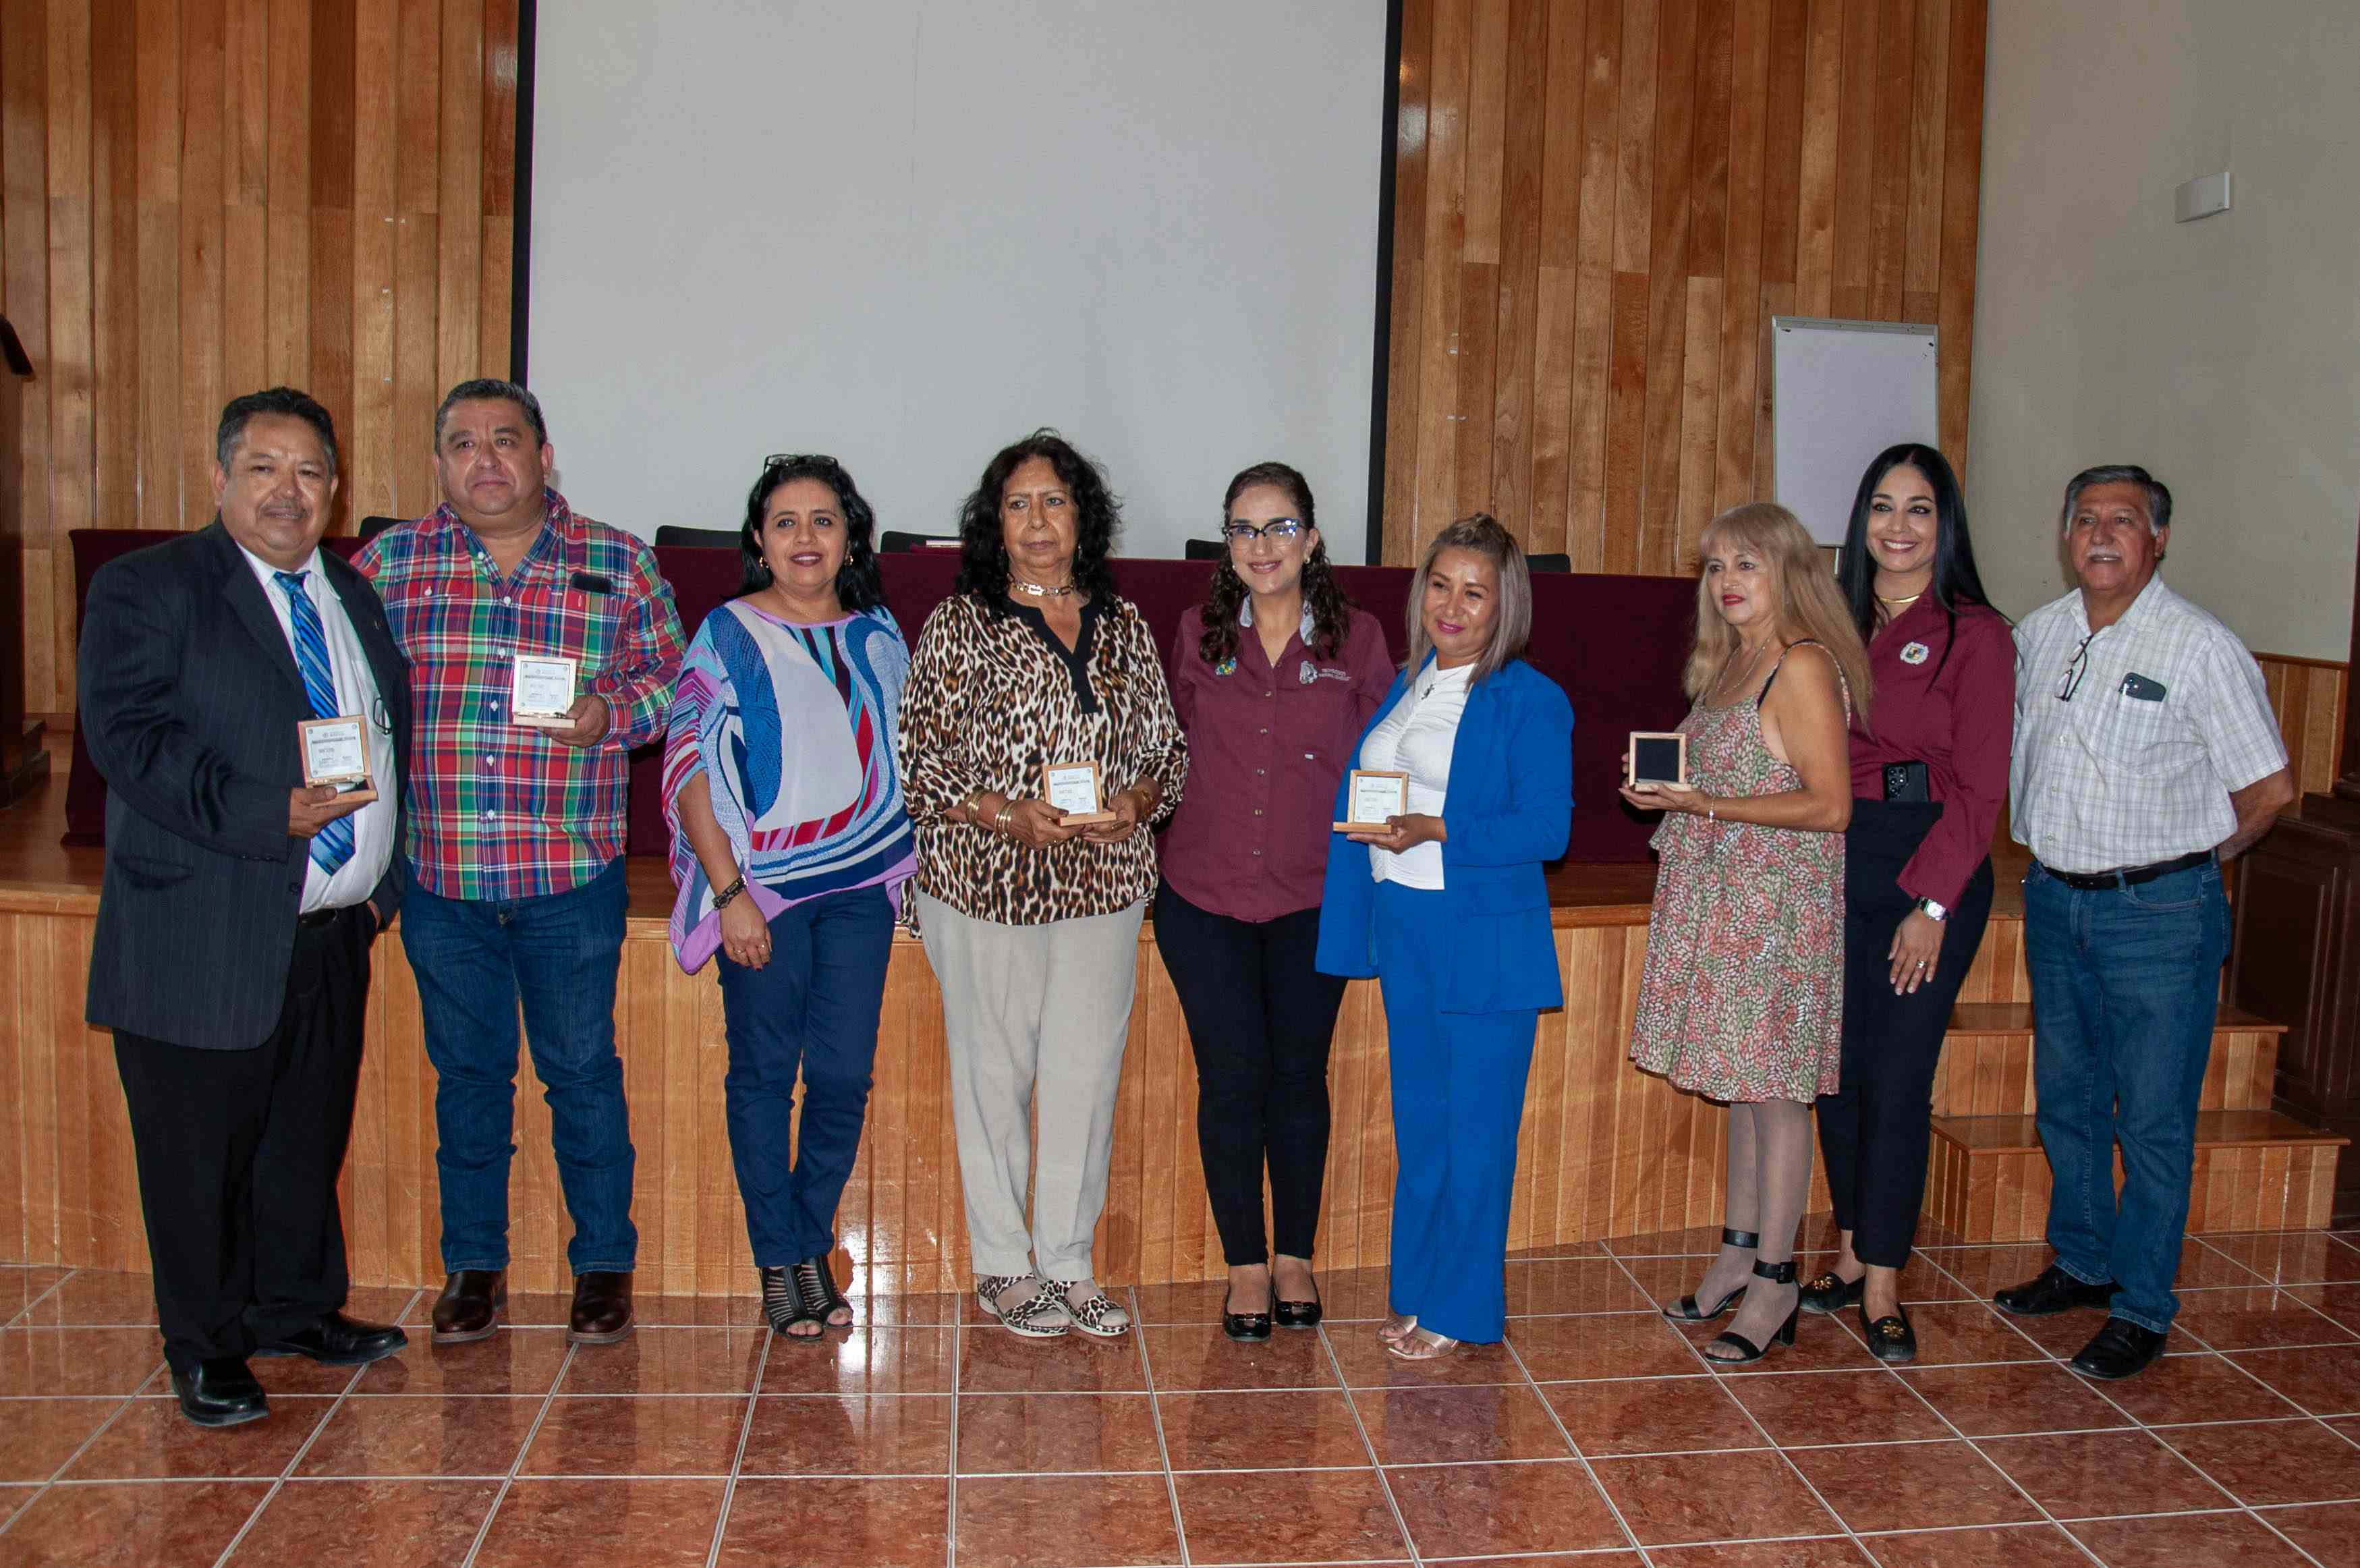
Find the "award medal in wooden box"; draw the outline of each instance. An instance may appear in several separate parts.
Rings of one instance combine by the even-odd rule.
[[[367,765],[366,720],[357,715],[300,720],[298,729],[306,786],[326,785],[336,788],[345,798],[366,801],[377,799]]]
[[[1406,814],[1407,773],[1378,770],[1353,770],[1349,776],[1347,801],[1348,820],[1332,823],[1335,830],[1345,832],[1388,832],[1388,818]]]
[[[511,708],[514,724],[542,729],[564,729],[573,726],[570,711],[577,698],[578,660],[571,656],[519,654],[513,659]]]
[[[1626,784],[1633,788],[1644,784],[1688,784],[1687,760],[1688,736],[1682,732],[1630,732],[1627,755]]]
[[[1116,814],[1103,808],[1098,766],[1094,761],[1047,764],[1043,771],[1043,798],[1067,826],[1093,825],[1117,820]]]

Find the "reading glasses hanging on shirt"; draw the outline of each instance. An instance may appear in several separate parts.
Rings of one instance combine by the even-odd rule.
[[[2090,643],[2097,633],[2093,630],[2081,640],[2072,659],[2068,665],[2057,694],[2058,700],[2070,702],[2088,671]]]

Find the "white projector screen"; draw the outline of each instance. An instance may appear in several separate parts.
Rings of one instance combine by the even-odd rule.
[[[650,537],[660,523],[735,529],[765,454],[823,451],[842,459],[888,529],[944,535],[993,451],[1040,425],[1054,425],[1104,465],[1126,504],[1120,554],[1178,556],[1187,537],[1212,537],[1226,480],[1246,464],[1276,457],[1306,471],[1335,559],[1365,555],[1386,37],[1380,0],[998,0],[994,3],[569,0],[540,8],[535,68],[527,376],[547,409],[561,488],[584,512]]]

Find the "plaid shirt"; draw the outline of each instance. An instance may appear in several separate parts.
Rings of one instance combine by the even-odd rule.
[[[485,548],[447,503],[423,519],[388,530],[365,547],[355,565],[377,585],[396,641],[410,662],[415,732],[410,775],[410,858],[421,885],[446,898],[501,901],[562,893],[594,878],[625,850],[628,749],[661,740],[683,645],[672,592],[648,547],[627,532],[574,514],[560,494],[549,489],[547,521],[512,575],[503,578]],[[585,690],[606,698],[611,725],[595,747],[570,748],[510,719],[511,661],[518,652],[577,658]]]

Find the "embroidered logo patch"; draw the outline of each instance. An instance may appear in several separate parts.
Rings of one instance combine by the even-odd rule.
[[[1905,646],[1899,655],[1903,663],[1915,666],[1924,663],[1929,656],[1930,650],[1923,642],[1912,641]]]
[[[1350,677],[1350,671],[1340,668],[1323,668],[1306,659],[1299,665],[1298,683],[1308,687],[1321,678],[1349,681]]]
[[[1238,660],[1233,655],[1221,661],[1214,666],[1214,674],[1225,677],[1234,674],[1238,667]]]

